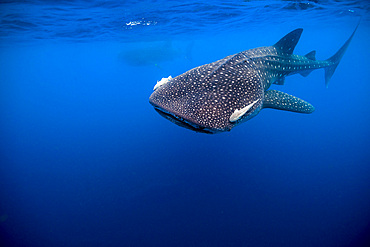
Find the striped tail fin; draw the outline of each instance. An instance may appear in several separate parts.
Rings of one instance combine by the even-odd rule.
[[[344,44],[333,56],[326,60],[333,63],[334,64],[330,66],[325,68],[325,84],[327,88],[329,83],[329,82],[337,67],[340,61],[349,45],[358,27],[360,22],[359,22],[356,27],[352,34],[349,38]]]

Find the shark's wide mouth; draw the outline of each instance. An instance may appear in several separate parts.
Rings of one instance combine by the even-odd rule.
[[[219,132],[205,127],[200,126],[194,123],[190,122],[183,118],[177,115],[171,113],[159,107],[154,105],[154,109],[162,116],[167,119],[179,126],[189,129],[196,132],[209,134],[213,134]]]

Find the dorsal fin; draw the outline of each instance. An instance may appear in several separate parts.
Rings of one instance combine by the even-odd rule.
[[[316,56],[316,51],[314,50],[310,52],[305,55],[305,57],[311,60],[315,60],[314,61],[316,60],[315,54]]]
[[[274,47],[283,53],[292,54],[294,49],[298,42],[303,30],[302,28],[298,28],[300,29],[296,29],[286,35],[275,44]]]

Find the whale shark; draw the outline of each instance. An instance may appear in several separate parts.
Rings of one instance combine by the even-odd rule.
[[[154,87],[154,91],[149,98],[149,102],[160,115],[178,125],[197,132],[211,134],[229,131],[236,126],[249,120],[257,115],[262,109],[269,108],[307,114],[314,112],[315,108],[309,103],[304,100],[292,95],[276,90],[269,89],[272,84],[284,85],[285,77],[298,73],[306,78],[313,70],[324,68],[325,72],[325,83],[326,87],[351,41],[359,25],[357,25],[351,36],[335,54],[326,60],[317,60],[315,49],[303,56],[292,54],[301,36],[303,29],[299,28],[290,32],[273,45],[246,50],[211,63],[197,67],[175,77],[162,78]]]
[[[178,45],[174,45],[170,39],[166,41],[148,42],[142,42],[130,44],[125,44],[125,49],[118,54],[118,59],[126,64],[126,65],[138,67],[139,66],[152,66],[161,67],[159,65],[167,62],[171,62],[176,60],[183,59],[191,61],[192,59],[192,52],[193,42],[191,42],[184,47],[184,48]]]

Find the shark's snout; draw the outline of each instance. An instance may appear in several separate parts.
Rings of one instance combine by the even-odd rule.
[[[159,94],[158,96],[156,92],[153,92],[149,99],[150,103],[159,114],[166,119],[174,123],[179,126],[198,132],[210,134],[217,133],[217,130],[213,130],[199,123],[195,120],[183,115],[183,114],[175,109],[171,109],[167,106],[158,101],[158,97],[164,97],[160,95]]]

